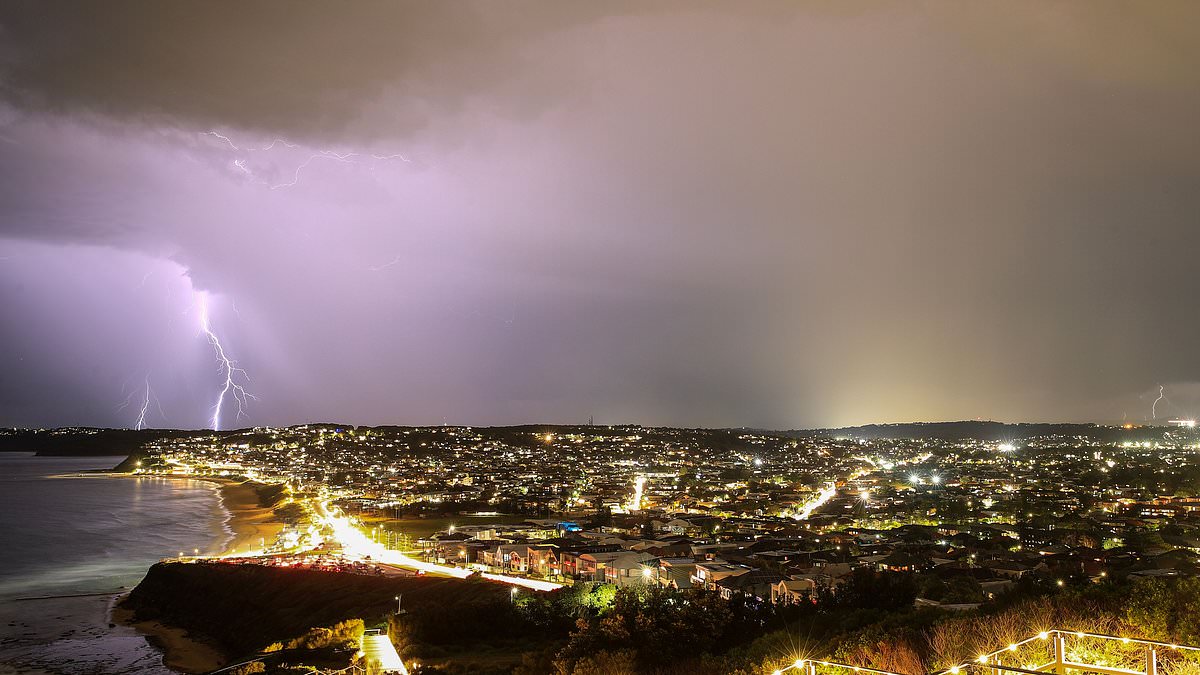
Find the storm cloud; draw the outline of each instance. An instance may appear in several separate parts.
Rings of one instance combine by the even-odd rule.
[[[148,376],[163,404],[152,425],[205,426],[220,381],[209,346],[199,333],[196,295],[209,294],[212,322],[257,394],[242,425],[332,420],[367,423],[626,422],[793,427],[920,419],[1144,420],[1162,384],[1171,400],[1160,417],[1200,413],[1197,313],[1191,310],[1200,207],[1200,11],[1194,3],[736,3],[257,3],[7,3],[0,11],[0,294],[4,308],[0,425],[132,424],[126,398]]]

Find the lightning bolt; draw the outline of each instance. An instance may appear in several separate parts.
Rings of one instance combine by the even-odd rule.
[[[214,130],[200,133],[201,136],[210,136],[240,155],[269,152],[281,146],[289,150],[309,151],[308,156],[291,171],[292,179],[281,183],[272,183],[258,176],[247,162],[247,156],[238,156],[233,161],[233,166],[238,172],[247,176],[251,181],[273,190],[293,187],[300,182],[301,175],[314,161],[329,160],[347,164],[368,163],[372,170],[378,162],[388,162],[394,160],[410,163],[410,159],[401,153],[385,154],[366,154],[354,152],[339,152],[329,149],[313,149],[279,138],[273,139],[269,144],[260,147],[240,146],[229,137]]]
[[[220,430],[222,410],[227,396],[232,396],[237,405],[236,419],[240,420],[244,415],[246,406],[250,400],[258,400],[255,396],[247,391],[238,381],[239,377],[249,382],[249,378],[245,370],[237,366],[236,361],[228,357],[218,337],[211,327],[208,311],[208,298],[206,292],[199,292],[198,299],[201,327],[214,351],[218,366],[218,371],[224,380],[212,412],[211,426],[214,431]]]
[[[202,133],[201,136],[212,136],[222,141],[235,151],[240,151],[240,149],[230,138],[215,131],[210,131]]]
[[[139,430],[146,428],[147,422],[147,418],[152,402],[158,409],[160,417],[166,418],[162,410],[161,403],[151,387],[150,383],[149,374],[144,377],[144,384],[142,401],[137,418],[134,425],[134,429]],[[124,409],[130,405],[137,390],[131,391],[122,404],[116,409],[119,411]]]
[[[377,265],[369,266],[367,270],[374,272],[378,272],[398,264],[401,262],[401,256],[398,255],[390,261],[381,265]]]
[[[1152,407],[1152,419],[1157,419],[1156,408],[1159,402],[1165,399],[1165,394],[1164,392],[1165,388],[1163,385],[1159,385],[1159,395],[1157,399],[1153,402]]]
[[[351,158],[357,155],[355,153],[338,153],[331,151],[320,151],[311,155],[295,169],[293,179],[289,182],[271,185],[269,189],[274,190],[282,188],[293,187],[299,183],[301,172],[311,164],[314,160],[323,159],[328,159],[337,161],[343,163],[352,163]]]
[[[282,145],[288,148],[294,149],[300,147],[296,144],[294,144],[282,139],[277,138],[273,140],[270,144],[259,149],[265,151],[273,149],[277,145]]]
[[[149,378],[149,374],[147,374],[144,385],[143,400],[135,425],[135,429],[140,430],[146,428],[147,414],[149,411],[152,399],[158,409],[160,416],[165,417],[162,411],[161,404],[151,387]]]

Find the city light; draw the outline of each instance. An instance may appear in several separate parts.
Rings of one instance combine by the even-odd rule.
[[[634,492],[627,507],[627,511],[639,511],[642,507],[643,493],[646,482],[646,476],[642,475],[638,475],[635,479],[634,484]]]

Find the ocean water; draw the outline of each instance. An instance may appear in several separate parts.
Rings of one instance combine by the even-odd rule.
[[[76,472],[113,468],[123,457],[38,457],[15,453],[0,453],[0,673],[65,673],[71,675],[145,674],[168,672],[161,666],[161,655],[132,629],[108,626],[107,608],[115,595],[134,586],[155,561],[182,553],[218,551],[230,536],[224,526],[227,516],[213,483],[175,479],[87,476],[75,476]]]

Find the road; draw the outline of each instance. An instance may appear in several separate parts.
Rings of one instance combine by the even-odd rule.
[[[474,572],[465,568],[434,564],[416,559],[397,551],[387,549],[383,544],[374,541],[352,523],[349,517],[336,513],[326,502],[314,501],[314,511],[317,521],[329,527],[333,534],[333,538],[343,549],[346,554],[364,558],[369,556],[373,561],[397,567],[422,571],[426,573],[461,578],[471,576]],[[548,591],[562,587],[562,584],[518,577],[486,573],[482,577],[495,581],[539,591]]]
[[[367,661],[376,661],[381,665],[384,672],[389,673],[399,673],[403,675],[408,675],[408,671],[389,638],[386,634],[374,634],[368,633],[363,636],[362,643],[362,650]]]

